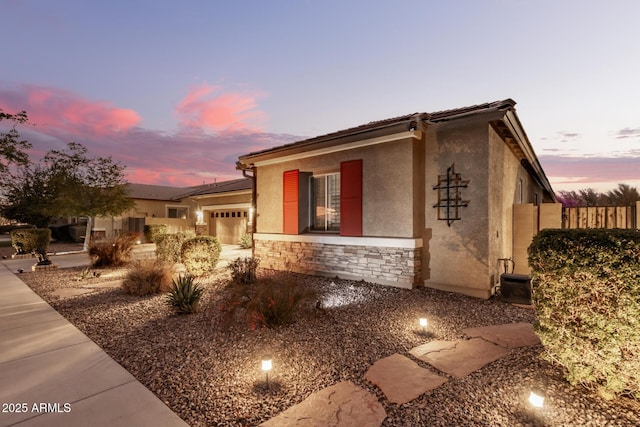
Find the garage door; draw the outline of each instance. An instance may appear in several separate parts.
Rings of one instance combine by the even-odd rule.
[[[245,234],[248,220],[248,212],[245,210],[225,210],[221,211],[216,211],[211,213],[212,224],[215,224],[215,229],[210,232],[217,237],[222,244],[237,244],[241,236]]]

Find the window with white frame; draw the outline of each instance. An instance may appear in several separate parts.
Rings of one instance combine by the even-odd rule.
[[[173,207],[167,207],[167,218],[187,219],[189,215],[189,208],[187,207],[182,207],[177,206]]]
[[[517,198],[518,198],[517,203],[520,204],[524,203],[524,185],[522,177],[521,179],[520,177],[518,181]]]
[[[323,175],[314,175],[311,179],[311,229],[315,231],[321,231],[340,232],[340,173],[332,173]]]

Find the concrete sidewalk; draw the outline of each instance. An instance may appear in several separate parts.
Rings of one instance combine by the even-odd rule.
[[[33,259],[21,260],[4,260],[0,266],[0,405],[0,426],[183,426],[187,425],[159,399],[87,337],[60,315],[36,294],[13,273],[21,269],[29,271],[34,263]],[[87,254],[52,256],[52,261],[60,267],[80,266],[90,264]]]

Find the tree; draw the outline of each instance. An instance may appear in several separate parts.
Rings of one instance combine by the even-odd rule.
[[[17,129],[17,124],[24,124],[28,122],[28,117],[25,110],[15,114],[5,113],[0,108],[0,126],[2,126],[2,121],[8,121],[13,122],[8,131],[3,131],[0,127],[0,178],[4,178],[9,172],[9,164],[24,165],[28,164],[28,156],[25,150],[31,149],[31,144],[24,140],[20,140],[19,133]]]
[[[124,166],[113,161],[111,157],[89,157],[87,149],[83,145],[71,142],[64,150],[50,150],[39,163],[32,163],[20,168],[11,178],[2,184],[4,191],[4,203],[1,211],[10,218],[24,220],[30,217],[30,222],[42,226],[54,217],[75,216],[86,216],[88,220],[84,249],[88,247],[93,218],[97,216],[117,216],[134,206],[134,202],[128,197],[124,175]]]
[[[636,201],[640,200],[640,195],[637,189],[627,184],[618,184],[617,188],[606,193],[600,193],[591,188],[582,189],[577,191],[559,191],[559,195],[558,199],[562,203],[564,207],[589,206],[629,206],[635,204]]]
[[[640,195],[637,189],[627,184],[620,183],[617,188],[606,193],[606,197],[608,198],[610,204],[617,206],[628,206],[633,205],[640,200]]]
[[[575,191],[559,191],[559,198],[564,207],[587,206],[598,206],[607,204],[606,196],[603,194],[598,192],[592,188],[588,188]]]
[[[34,225],[39,228],[46,228],[54,217],[53,213],[50,207],[58,197],[58,191],[51,183],[50,177],[42,165],[37,164],[19,167],[3,185],[4,200],[0,209],[3,217],[25,223]]]

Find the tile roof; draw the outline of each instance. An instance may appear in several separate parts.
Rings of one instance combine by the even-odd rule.
[[[130,197],[136,199],[159,200],[178,200],[180,195],[185,193],[186,188],[155,185],[128,183],[127,185]]]
[[[252,189],[252,179],[248,178],[242,178],[238,179],[203,185],[196,187],[191,187],[194,189],[183,196],[193,196],[215,194],[234,191],[248,190]]]
[[[140,199],[155,200],[176,201],[186,197],[201,195],[215,194],[234,191],[247,190],[252,188],[252,180],[248,178],[237,179],[189,187],[177,187],[131,183],[127,184],[131,198]]]
[[[473,105],[454,109],[445,110],[429,113],[414,113],[376,121],[315,137],[250,153],[246,155],[240,156],[240,159],[257,155],[285,149],[295,146],[311,145],[317,142],[333,139],[343,136],[356,134],[370,130],[377,129],[408,121],[417,120],[423,120],[434,123],[448,120],[465,115],[469,115],[484,112],[488,110],[513,108],[517,102],[509,98],[504,100]]]

